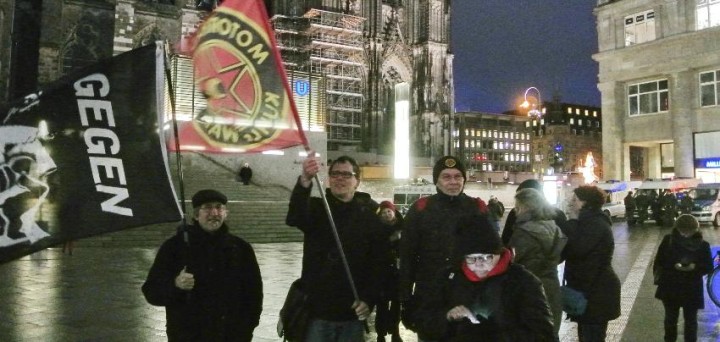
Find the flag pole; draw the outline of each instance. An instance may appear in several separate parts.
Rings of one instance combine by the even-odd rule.
[[[167,81],[169,98],[171,109],[171,114],[173,127],[176,161],[176,167],[178,174],[179,189],[181,205],[183,239],[189,246],[189,238],[187,228],[187,213],[185,200],[184,179],[182,164],[182,156],[180,152],[180,143],[179,130],[176,115],[176,102],[175,95],[170,68],[169,66],[168,49],[169,44],[167,42],[161,43],[164,47],[164,65],[165,77]]]

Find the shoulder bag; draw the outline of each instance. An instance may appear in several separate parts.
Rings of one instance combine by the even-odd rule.
[[[279,315],[279,319],[277,325],[277,332],[279,337],[283,337],[283,341],[298,342],[304,341],[310,319],[309,310],[307,303],[307,293],[304,288],[301,279],[297,279],[291,285],[284,303]]]

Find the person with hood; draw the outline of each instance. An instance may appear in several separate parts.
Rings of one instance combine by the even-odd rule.
[[[418,199],[410,208],[406,216],[406,223],[400,245],[399,294],[402,308],[401,317],[406,328],[416,331],[411,319],[413,310],[424,301],[425,297],[441,271],[450,265],[454,246],[457,221],[465,215],[481,214],[480,218],[490,224],[487,206],[484,201],[466,195],[463,191],[466,179],[466,169],[461,160],[453,156],[444,156],[437,161],[433,168],[433,180],[437,190],[436,194]],[[419,335],[420,340],[426,340],[423,336]]]
[[[249,243],[230,233],[225,221],[227,214],[227,196],[215,190],[208,189],[198,191],[192,198],[194,221],[188,226],[178,228],[178,234],[165,241],[160,248],[141,290],[149,304],[165,307],[168,341],[251,341],[254,329],[258,326],[263,304],[262,278],[254,251]]]
[[[545,199],[542,193],[532,188],[527,188],[516,192],[515,199],[516,220],[513,234],[508,245],[514,252],[514,262],[522,265],[541,280],[553,315],[554,332],[557,340],[562,318],[562,302],[560,294],[560,283],[558,279],[557,265],[561,262],[561,254],[564,247],[567,242],[567,238],[554,221],[556,210]]]
[[[424,336],[436,341],[466,341],[471,342],[493,341],[521,341],[525,342],[542,341],[555,341],[552,317],[546,298],[541,281],[521,265],[514,262],[512,252],[504,247],[498,235],[482,216],[473,215],[460,218],[455,244],[456,248],[451,266],[441,272],[441,276],[433,290],[420,305],[416,313],[417,330]]]
[[[567,286],[583,293],[588,302],[585,312],[580,315],[568,315],[571,320],[578,323],[578,336],[580,342],[599,341],[604,341],[607,333],[608,322],[620,316],[620,281],[612,266],[612,261],[614,250],[614,239],[611,222],[601,209],[607,194],[596,186],[585,185],[573,190],[573,194],[568,204],[568,219],[563,230],[568,237],[568,241],[563,251],[562,256],[565,261],[564,276]]]
[[[291,195],[286,221],[287,225],[296,227],[304,233],[301,281],[308,295],[307,302],[310,318],[305,341],[320,342],[365,342],[365,322],[380,297],[380,288],[387,252],[387,235],[383,233],[380,220],[376,214],[379,205],[366,193],[357,191],[360,181],[360,167],[352,157],[342,156],[332,161],[328,168],[329,188],[325,190],[326,197],[342,248],[343,256],[336,242],[334,233],[322,199],[318,197],[311,197],[313,179],[320,170],[320,164],[314,155],[310,155],[303,161],[301,173]],[[352,276],[357,293],[357,300],[348,277],[345,261]]]
[[[713,263],[709,243],[704,240],[699,230],[699,223],[692,215],[683,214],[676,220],[673,231],[663,237],[654,260],[653,269],[657,287],[655,298],[662,300],[665,312],[664,325],[665,334],[664,341],[676,341],[678,331],[677,327],[680,307],[683,311],[684,325],[684,341],[696,341],[698,328],[697,317],[698,310],[704,308],[704,300],[703,277],[712,271]]]
[[[502,231],[501,237],[505,246],[507,246],[513,233],[517,214],[514,208],[509,212]],[[527,179],[519,184],[516,192],[524,189],[531,188],[543,193],[542,185],[536,179]],[[553,221],[562,229],[567,218],[563,210],[555,207],[555,215]]]
[[[402,231],[404,224],[404,219],[393,203],[389,201],[382,201],[378,210],[378,215],[382,223],[384,233],[390,246],[385,262],[385,272],[382,277],[382,294],[376,310],[375,329],[377,333],[377,342],[385,342],[385,335],[390,334],[392,342],[403,342],[399,332],[400,314],[400,304],[398,298],[398,291],[397,287],[398,283],[399,245]]]

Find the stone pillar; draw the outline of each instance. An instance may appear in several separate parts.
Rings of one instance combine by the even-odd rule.
[[[646,161],[647,165],[647,178],[657,179],[661,178],[661,155],[660,144],[656,144],[652,146],[647,148],[647,157]]]
[[[686,70],[672,75],[672,79],[675,84],[671,86],[670,101],[670,106],[673,124],[672,132],[674,143],[674,172],[676,177],[694,177],[693,152],[692,114],[694,101],[697,98],[695,90],[697,86],[694,82],[693,72]]]
[[[601,95],[602,127],[602,172],[604,179],[625,179],[623,170],[627,169],[629,174],[629,164],[623,164],[623,150],[624,152],[623,143],[625,141],[623,125],[623,118],[625,114],[623,96],[624,87],[615,84],[615,82],[606,82],[598,85]]]

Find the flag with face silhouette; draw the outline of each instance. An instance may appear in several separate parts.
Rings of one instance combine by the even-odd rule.
[[[158,116],[162,114],[163,50],[161,46],[151,45],[119,55],[72,73],[34,93],[5,106],[0,113],[0,230],[0,263],[5,262],[68,241],[139,226],[181,220],[180,209],[170,180],[164,143],[158,131]]]
[[[179,122],[178,147],[182,150],[213,152],[258,152],[285,148],[298,145],[308,145],[290,89],[282,62],[263,2],[258,0],[224,0],[203,23],[194,37],[195,46],[193,52],[195,82],[207,101],[207,107],[196,113],[191,121]],[[173,136],[168,144],[170,149],[176,149],[176,143]]]

